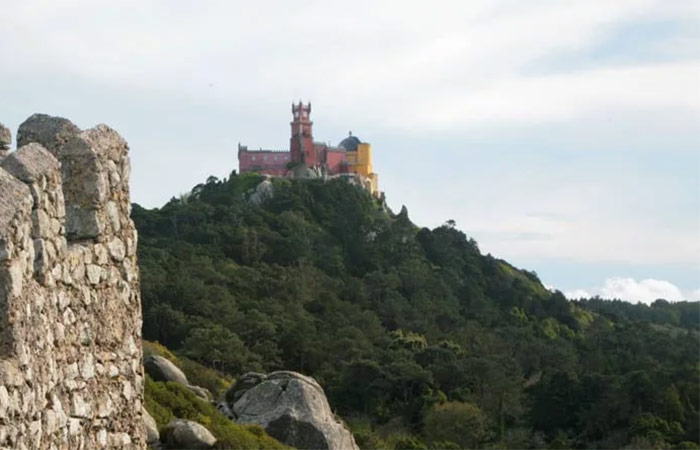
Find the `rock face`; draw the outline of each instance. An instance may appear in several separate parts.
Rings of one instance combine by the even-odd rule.
[[[84,132],[65,119],[36,114],[21,125],[18,134],[19,149],[0,160],[0,448],[27,449],[58,449],[145,448],[146,438],[142,414],[143,375],[141,361],[141,308],[136,252],[136,231],[130,218],[128,145],[115,131],[103,124]],[[1,146],[9,140],[0,131]]]
[[[235,421],[242,424],[256,424],[265,428],[266,432],[284,444],[303,449],[354,450],[358,448],[352,435],[342,422],[334,417],[322,388],[314,379],[295,372],[280,371],[266,375],[255,373],[250,373],[243,376],[227,391],[224,402],[219,408]]]
[[[264,203],[265,201],[274,197],[274,188],[271,181],[268,179],[264,179],[253,191],[249,197],[249,201],[254,204],[258,205]]]
[[[165,382],[170,381],[187,386],[190,384],[183,372],[176,366],[166,358],[157,355],[153,355],[144,359],[144,368],[151,378],[155,381],[161,381]]]
[[[195,422],[181,419],[174,419],[163,429],[163,440],[168,448],[175,449],[191,449],[195,450],[202,449],[210,449],[216,442],[215,437],[203,426]]]

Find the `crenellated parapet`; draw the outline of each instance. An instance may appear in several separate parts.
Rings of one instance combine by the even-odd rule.
[[[128,145],[115,131],[102,124],[84,132],[67,120],[43,115],[33,115],[20,126],[17,137],[18,150],[0,158],[0,448],[78,449],[109,448],[145,448],[142,414],[143,378],[140,347],[141,311],[136,253],[136,231],[130,217]]]

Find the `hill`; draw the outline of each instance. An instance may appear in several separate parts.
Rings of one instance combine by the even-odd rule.
[[[699,373],[698,304],[657,302],[651,307],[596,299],[570,302],[560,293],[546,290],[535,273],[522,270],[481,251],[451,220],[432,230],[413,225],[405,208],[397,215],[387,210],[364,190],[342,181],[273,179],[271,199],[251,202],[250,193],[263,179],[256,174],[232,175],[227,180],[212,178],[159,209],[148,210],[134,205],[132,215],[140,234],[139,250],[144,318],[143,335],[194,361],[233,377],[247,371],[295,370],[315,377],[324,387],[335,410],[350,424],[361,448],[561,447],[663,447],[696,448],[698,443]]]

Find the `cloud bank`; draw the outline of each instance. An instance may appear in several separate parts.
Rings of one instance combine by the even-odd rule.
[[[613,277],[605,280],[604,286],[589,291],[581,289],[565,292],[565,296],[570,299],[589,298],[596,296],[607,299],[618,299],[635,303],[639,302],[647,304],[653,303],[656,299],[663,299],[669,301],[700,301],[700,289],[684,293],[676,285],[664,280],[650,279],[643,279],[638,281],[632,278]]]

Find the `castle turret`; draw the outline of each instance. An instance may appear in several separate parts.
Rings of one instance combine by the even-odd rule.
[[[293,121],[290,123],[291,129],[290,150],[292,163],[298,163],[305,162],[307,166],[314,166],[320,163],[319,159],[314,149],[312,130],[313,121],[310,122],[311,104],[304,105],[301,101],[297,104],[292,104]]]

